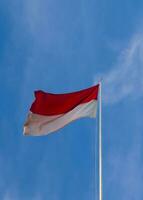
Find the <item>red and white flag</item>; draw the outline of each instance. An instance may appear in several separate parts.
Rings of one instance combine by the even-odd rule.
[[[30,135],[35,136],[46,135],[59,129],[63,127],[69,123],[79,118],[85,117],[89,117],[93,118],[96,117],[97,107],[97,102],[99,89],[99,85],[97,85],[83,90],[71,93],[62,94],[58,94],[46,93],[42,91],[35,91],[35,100],[32,105],[29,112],[28,117],[24,126],[24,135]]]

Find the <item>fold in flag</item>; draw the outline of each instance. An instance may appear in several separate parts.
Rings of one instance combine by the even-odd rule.
[[[59,129],[63,127],[69,123],[77,119],[84,117],[89,117],[93,118],[96,117],[97,107],[97,101],[99,88],[99,84],[95,86],[91,87],[83,90],[71,93],[60,94],[56,94],[48,93],[41,91],[35,91],[35,100],[32,105],[29,112],[26,122],[24,126],[24,135],[30,135],[35,136],[46,135]]]

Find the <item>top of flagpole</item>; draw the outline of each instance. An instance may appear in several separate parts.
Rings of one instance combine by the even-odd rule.
[[[98,80],[94,82],[94,85],[99,84],[100,86],[104,79],[103,78],[103,77],[101,77],[97,79]]]

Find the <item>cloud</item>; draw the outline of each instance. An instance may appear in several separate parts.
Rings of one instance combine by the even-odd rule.
[[[133,36],[128,45],[125,49],[124,48],[118,58],[117,62],[112,68],[112,70],[103,74],[98,75],[98,77],[102,77],[103,79],[103,89],[104,103],[107,104],[112,104],[117,103],[121,101],[126,98],[135,99],[140,97],[143,96],[143,77],[142,79],[143,73],[143,38],[141,34],[137,34]],[[98,80],[96,76],[94,80]]]

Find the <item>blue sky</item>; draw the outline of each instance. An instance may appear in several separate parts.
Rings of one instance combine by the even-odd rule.
[[[98,199],[98,165],[97,120],[82,119],[70,124],[56,133],[45,137],[24,137],[22,133],[24,124],[30,104],[33,100],[33,90],[40,89],[55,93],[69,92],[85,88],[97,82],[103,76],[103,195],[105,199],[112,200],[143,200],[143,194],[142,188],[143,182],[143,159],[142,155],[143,149],[143,124],[142,119],[143,107],[143,1],[139,0],[107,0],[60,0],[19,0],[0,0],[0,82],[1,86],[0,109],[1,114],[0,125],[0,200],[80,200],[91,200]]]

